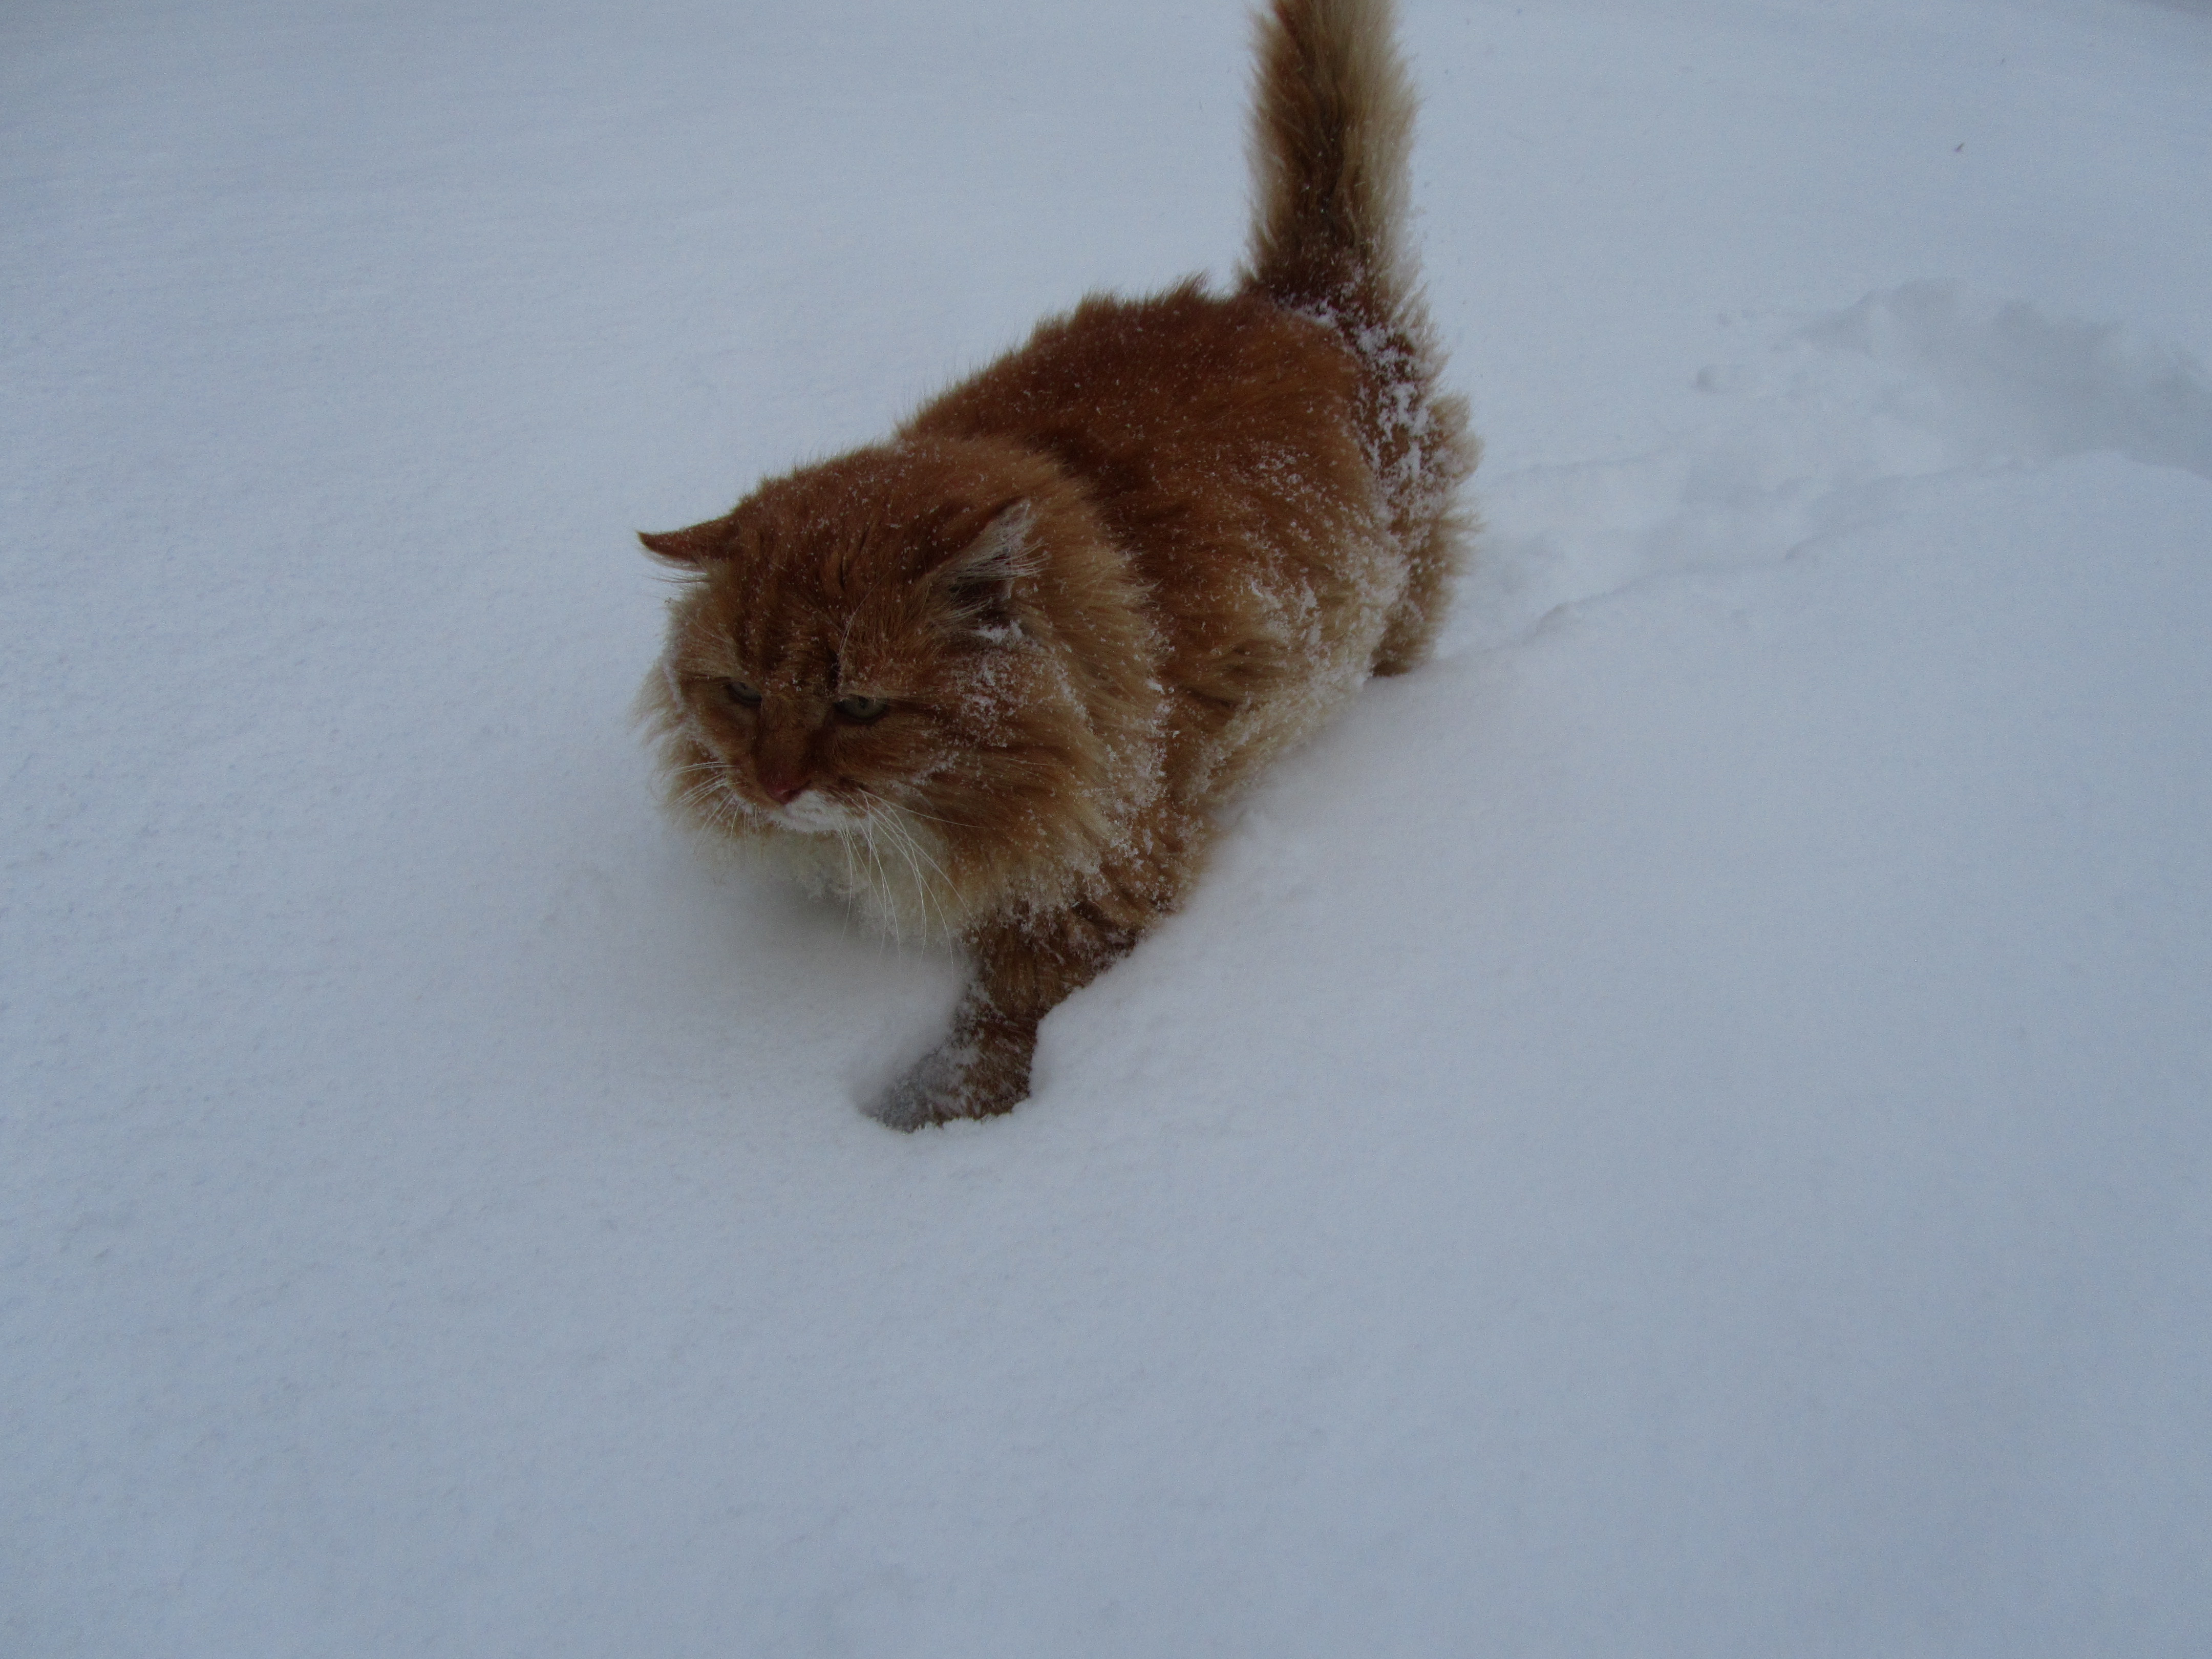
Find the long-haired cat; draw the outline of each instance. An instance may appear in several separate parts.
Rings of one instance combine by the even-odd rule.
[[[1257,199],[1248,270],[1225,295],[1194,279],[1152,299],[1091,298],[968,381],[927,404],[883,443],[768,480],[723,518],[641,540],[684,573],[664,658],[645,690],[673,810],[710,834],[758,846],[901,933],[957,938],[975,969],[948,1036],[873,1109],[898,1128],[1005,1111],[1024,1098],[1041,1018],[1127,950],[1190,889],[1222,804],[1365,681],[1416,665],[1435,635],[1467,528],[1455,495],[1476,459],[1462,400],[1438,390],[1439,353],[1402,240],[1413,99],[1391,37],[1390,0],[1277,0],[1260,23],[1253,151]]]

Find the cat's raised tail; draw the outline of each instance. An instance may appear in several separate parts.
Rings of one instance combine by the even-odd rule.
[[[1403,242],[1415,97],[1394,41],[1392,0],[1274,0],[1257,21],[1255,88],[1250,147],[1256,198],[1249,266],[1249,283],[1288,308],[1325,313],[1359,326],[1400,323],[1413,287]]]
[[[1480,456],[1462,399],[1439,389],[1442,353],[1423,302],[1407,236],[1408,160],[1416,100],[1394,39],[1392,0],[1273,0],[1258,21],[1251,153],[1255,203],[1245,289],[1334,327],[1366,371],[1358,418],[1376,477],[1381,504],[1405,560],[1405,581],[1373,666],[1377,673],[1404,672],[1429,654],[1473,522],[1455,493]]]

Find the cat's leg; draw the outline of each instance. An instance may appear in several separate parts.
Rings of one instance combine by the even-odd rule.
[[[1088,897],[1060,908],[985,923],[968,937],[975,972],[945,1040],[894,1087],[872,1114],[890,1127],[902,1129],[1004,1113],[1027,1098],[1039,1024],[1049,1011],[1127,952],[1158,919],[1176,907],[1193,880],[1208,826],[1201,819],[1162,816],[1139,840],[1147,849],[1110,864]]]
[[[1430,524],[1412,546],[1406,588],[1391,611],[1372,669],[1378,677],[1401,674],[1420,665],[1429,656],[1449,602],[1450,585],[1461,562],[1458,527],[1448,521]]]
[[[1385,677],[1406,672],[1427,660],[1449,605],[1453,581],[1465,563],[1467,545],[1479,526],[1473,512],[1457,504],[1458,487],[1475,466],[1481,447],[1467,428],[1468,412],[1463,399],[1437,395],[1425,380],[1414,383],[1419,431],[1404,456],[1412,465],[1395,488],[1397,496],[1391,530],[1407,560],[1407,580],[1401,594],[1390,613],[1372,670]]]
[[[1130,949],[1135,935],[1092,925],[1077,908],[1025,918],[1022,927],[988,926],[969,939],[976,971],[959,1005],[947,1038],[900,1081],[874,1113],[885,1124],[901,1129],[1003,1113],[1026,1098],[1039,1024],[1046,1012]]]

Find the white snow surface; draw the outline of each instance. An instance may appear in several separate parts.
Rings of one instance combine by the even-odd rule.
[[[2212,1643],[2212,15],[2202,0],[1413,0],[1404,32],[1426,99],[1415,184],[1431,297],[1486,443],[1484,539],[1440,660],[1360,700],[1244,804],[1189,909],[1046,1023],[1031,1103],[994,1123],[899,1136],[858,1108],[940,1031],[959,972],[791,892],[707,868],[656,815],[628,700],[656,649],[662,593],[628,536],[719,512],[762,473],[860,441],[1094,285],[1140,292],[1237,256],[1246,20],[1236,3],[1121,4],[25,0],[0,16],[0,511],[5,517],[0,1038],[0,1652],[27,1656],[2202,1656]]]

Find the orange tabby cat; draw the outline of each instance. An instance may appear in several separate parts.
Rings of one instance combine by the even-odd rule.
[[[927,404],[884,443],[767,481],[723,518],[641,541],[687,573],[662,663],[645,690],[674,809],[704,830],[769,851],[814,884],[846,895],[896,932],[957,937],[975,969],[948,1037],[874,1109],[898,1128],[1005,1111],[1025,1097],[1039,1020],[1182,901],[1213,833],[1212,811],[1364,683],[1417,665],[1437,629],[1466,530],[1455,491],[1475,462],[1462,402],[1437,388],[1440,357],[1401,240],[1413,99],[1391,39],[1389,0],[1277,0],[1260,27],[1254,154],[1258,200],[1249,270],[1226,296],[1193,281],[1145,301],[1092,297],[972,379]]]

